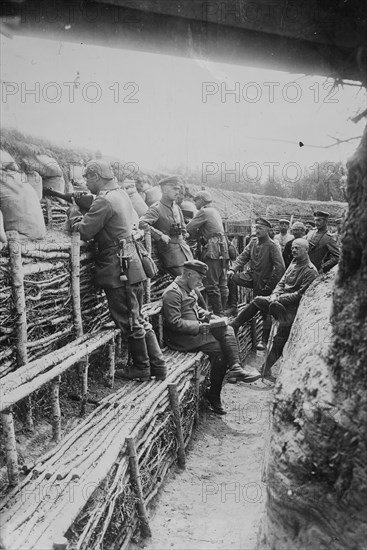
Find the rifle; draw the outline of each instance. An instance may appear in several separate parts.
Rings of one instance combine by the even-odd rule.
[[[83,191],[71,193],[66,193],[64,194],[49,188],[43,188],[43,192],[44,196],[56,197],[64,200],[72,204],[72,199],[74,199],[75,203],[79,206],[81,210],[87,211],[89,210],[94,199],[94,195],[88,193]]]

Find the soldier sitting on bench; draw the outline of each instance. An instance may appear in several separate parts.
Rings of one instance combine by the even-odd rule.
[[[299,238],[292,241],[292,250],[293,260],[270,296],[266,297],[258,296],[247,306],[243,309],[231,324],[234,329],[236,334],[241,326],[255,316],[259,311],[264,315],[269,314],[273,316],[279,323],[278,331],[274,338],[270,351],[263,366],[262,372],[264,378],[275,381],[271,374],[271,367],[281,355],[285,344],[289,336],[291,327],[295,318],[300,301],[303,295],[312,282],[314,281],[318,274],[317,270],[310,260],[308,254],[309,243],[306,239]]]
[[[192,260],[184,263],[182,275],[178,276],[165,290],[162,297],[163,305],[164,336],[166,344],[172,349],[182,351],[201,351],[209,355],[211,361],[210,388],[206,396],[214,413],[225,414],[221,402],[220,393],[226,372],[228,381],[234,381],[252,382],[260,378],[260,374],[254,367],[242,368],[240,363],[238,345],[232,327],[225,325],[225,319],[211,315],[211,320],[216,320],[221,326],[215,327],[209,321],[210,313],[198,306],[197,289],[202,283],[202,278],[207,275],[207,264],[197,260]]]

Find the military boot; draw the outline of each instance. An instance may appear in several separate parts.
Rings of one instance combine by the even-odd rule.
[[[150,372],[152,376],[155,376],[156,380],[164,380],[167,376],[167,368],[163,354],[161,349],[158,343],[155,332],[151,329],[146,331],[145,338],[146,345],[150,363]]]
[[[252,303],[250,303],[240,311],[240,312],[237,316],[230,324],[233,328],[236,336],[238,332],[240,327],[246,322],[252,319],[256,314],[259,311],[257,307]]]
[[[150,380],[150,366],[149,359],[145,337],[141,338],[137,339],[130,338],[128,341],[129,352],[133,361],[133,365],[128,367],[127,369],[120,369],[115,371],[115,378],[134,379],[138,379],[141,381],[146,381]]]

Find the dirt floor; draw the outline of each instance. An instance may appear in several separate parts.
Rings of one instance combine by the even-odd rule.
[[[129,549],[134,550],[143,547],[148,550],[180,549],[184,550],[227,549],[253,550],[256,545],[259,524],[265,503],[265,484],[263,480],[264,459],[269,435],[271,406],[273,394],[271,385],[258,381],[252,384],[239,383],[235,385],[227,384],[224,389],[223,396],[227,412],[226,416],[218,416],[208,411],[204,412],[201,423],[190,444],[186,469],[171,472],[149,512],[152,537],[139,544],[130,543]],[[258,367],[262,364],[260,357],[249,357],[248,363]]]

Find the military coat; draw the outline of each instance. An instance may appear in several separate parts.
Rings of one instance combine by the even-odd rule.
[[[80,219],[80,212],[76,209],[71,208],[69,218],[73,228],[79,231],[82,240],[87,241],[93,238],[97,244],[96,263],[96,283],[103,288],[117,288],[125,285],[125,282],[120,281],[120,262],[118,257],[119,249],[117,245],[117,239],[126,239],[124,254],[128,257],[128,267],[127,274],[130,285],[147,279],[138,255],[132,235],[136,228],[137,217],[131,202],[126,192],[119,187],[109,190],[101,191],[93,202],[88,212]]]
[[[146,213],[140,218],[139,227],[145,230],[150,227],[153,239],[156,241],[157,249],[160,259],[165,267],[177,267],[182,266],[184,262],[193,258],[189,245],[185,242],[184,237],[186,234],[186,228],[182,212],[177,204],[166,201],[162,198],[161,200],[151,205]],[[162,234],[170,236],[170,242],[166,243],[161,240]],[[174,226],[182,234],[174,236]]]

